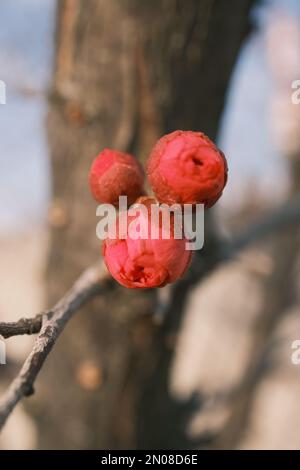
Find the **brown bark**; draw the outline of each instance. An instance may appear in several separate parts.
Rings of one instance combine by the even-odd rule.
[[[88,192],[87,175],[91,159],[105,146],[132,152],[144,160],[157,137],[176,128],[200,129],[215,139],[230,74],[242,40],[247,30],[250,0],[232,0],[229,7],[226,0],[171,0],[144,2],[137,0],[64,0],[59,2],[57,35],[56,62],[48,122],[49,141],[52,155],[54,199],[50,213],[51,229],[51,245],[47,275],[50,301],[57,299],[85,267],[100,257],[100,244],[95,235],[96,220],[95,207]],[[49,361],[40,392],[33,408],[39,423],[40,448],[81,448],[188,447],[183,428],[191,402],[182,408],[171,401],[168,392],[168,373],[173,350],[167,347],[179,327],[186,288],[185,284],[176,293],[173,316],[169,315],[163,327],[154,324],[152,316],[155,300],[155,292],[132,292],[117,286],[102,299],[96,299],[68,328]],[[101,378],[96,388],[86,386],[77,373],[88,362],[92,362]]]

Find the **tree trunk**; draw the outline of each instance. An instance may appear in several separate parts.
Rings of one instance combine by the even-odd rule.
[[[177,129],[200,129],[215,139],[230,74],[242,41],[247,31],[250,0],[232,0],[229,7],[227,0],[171,0],[144,2],[137,0],[64,0],[59,2],[56,47],[56,62],[48,121],[48,132],[52,158],[54,200],[50,211],[51,243],[47,276],[50,303],[56,301],[84,267],[100,258],[100,243],[95,234],[96,223],[95,206],[90,196],[87,181],[87,173],[93,157],[105,146],[131,152],[144,161],[156,139],[165,133]],[[191,445],[183,440],[186,408],[178,410],[168,396],[168,371],[173,352],[165,347],[169,336],[168,321],[163,328],[155,323],[152,315],[155,305],[155,292],[133,292],[117,286],[103,298],[96,299],[70,324],[49,360],[34,407],[40,428],[40,448],[96,448],[177,447]],[[176,329],[180,326],[181,311],[176,323]]]

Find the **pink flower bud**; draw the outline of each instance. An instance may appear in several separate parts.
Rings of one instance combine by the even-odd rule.
[[[143,192],[144,174],[142,167],[136,159],[129,154],[106,148],[100,152],[93,162],[90,170],[89,177],[90,190],[95,200],[101,203],[109,203],[117,206],[119,196],[124,195],[128,196],[128,204],[132,204]]]
[[[106,265],[112,276],[122,285],[128,288],[146,288],[161,287],[168,283],[172,283],[183,275],[191,262],[192,252],[186,249],[186,244],[187,240],[185,238],[175,239],[171,221],[171,233],[169,239],[162,239],[163,228],[159,223],[158,239],[151,238],[151,227],[154,223],[151,215],[150,208],[154,200],[150,198],[141,198],[140,202],[147,206],[148,210],[144,213],[128,217],[128,221],[127,230],[122,240],[118,235],[114,238],[110,237],[105,240],[103,246],[103,254]],[[130,223],[134,221],[137,222],[138,217],[140,234],[144,228],[147,235],[147,239],[137,238],[133,237],[130,232]]]
[[[163,137],[157,142],[150,155],[147,167],[147,172],[150,183],[156,196],[159,201],[169,204],[177,203],[182,204],[188,203],[192,204],[203,203],[207,208],[212,206],[219,198],[227,181],[227,163],[224,155],[207,136],[199,132],[178,130]]]

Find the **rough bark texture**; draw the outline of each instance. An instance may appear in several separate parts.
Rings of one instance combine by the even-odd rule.
[[[100,257],[100,243],[95,234],[96,221],[95,206],[88,191],[87,174],[91,159],[105,146],[132,152],[144,160],[156,138],[173,129],[200,129],[215,139],[230,74],[240,46],[248,27],[249,0],[232,0],[229,9],[227,0],[171,0],[144,2],[137,0],[63,0],[58,3],[56,61],[48,122],[49,141],[52,155],[54,199],[50,212],[51,244],[47,274],[50,302],[58,298],[85,267]],[[171,400],[168,393],[168,379],[174,336],[180,324],[186,287],[179,288],[172,306],[176,307],[173,318],[169,314],[163,328],[155,323],[151,315],[155,302],[155,292],[131,292],[116,286],[103,300],[96,299],[68,328],[49,361],[39,394],[32,407],[40,426],[40,447],[77,448],[183,447],[193,445],[185,439],[184,430],[188,410],[194,409],[194,402],[180,406]],[[81,378],[85,365],[92,364],[99,380],[92,384]]]

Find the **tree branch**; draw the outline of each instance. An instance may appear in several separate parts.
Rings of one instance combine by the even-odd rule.
[[[300,195],[298,195],[291,200],[283,204],[277,209],[270,214],[263,217],[259,220],[248,227],[230,242],[226,244],[224,249],[222,250],[224,259],[231,258],[250,245],[262,239],[266,236],[271,235],[286,228],[296,224],[300,224]]]
[[[112,280],[103,265],[88,268],[78,279],[73,286],[53,308],[51,311],[39,315],[42,319],[40,331],[36,339],[33,349],[27,358],[22,368],[17,376],[13,381],[0,401],[0,429],[2,428],[10,414],[21,399],[32,394],[34,382],[44,362],[65,326],[75,312],[86,302],[96,295],[102,292]],[[29,320],[21,320],[12,326],[10,323],[6,332],[11,333],[13,328],[20,334],[21,328],[27,334],[38,328],[39,324],[39,316]],[[4,327],[2,323],[2,332]]]
[[[72,287],[52,309],[41,313],[32,318],[23,318],[16,322],[8,323],[0,323],[0,334],[5,338],[18,335],[39,333],[34,344],[33,349],[25,361],[23,366],[0,401],[0,430],[17,404],[23,397],[31,395],[34,391],[33,387],[36,378],[47,357],[66,324],[82,305],[95,296],[103,292],[105,288],[112,284],[112,279],[103,264],[86,269]],[[193,282],[200,279],[204,271],[209,272],[221,263],[231,259],[243,249],[266,236],[292,225],[300,223],[300,197],[297,197],[269,215],[251,226],[230,242],[218,240],[219,249],[215,256],[210,258],[208,264],[201,263],[202,269],[192,273]],[[165,301],[162,310],[165,310],[168,300]]]
[[[3,322],[0,322],[0,336],[6,339],[13,336],[22,335],[30,335],[35,334],[39,332],[42,326],[42,320],[44,315],[48,316],[51,312],[46,312],[38,314],[32,318],[22,318],[16,322],[11,322],[7,323]]]

